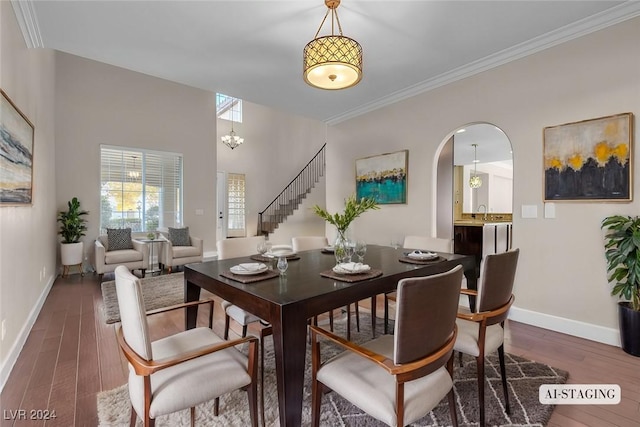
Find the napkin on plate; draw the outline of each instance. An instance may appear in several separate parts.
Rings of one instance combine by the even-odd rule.
[[[337,273],[348,274],[361,273],[369,271],[371,268],[369,265],[360,263],[352,262],[343,263],[336,265],[332,270]]]
[[[263,263],[242,263],[234,267],[234,269],[241,271],[246,271],[250,272],[263,270],[267,268],[267,266]]]
[[[436,253],[432,252],[425,252],[418,250],[414,250],[414,251],[407,254],[405,255],[408,257],[413,259],[422,260],[428,260],[437,258],[438,256]]]

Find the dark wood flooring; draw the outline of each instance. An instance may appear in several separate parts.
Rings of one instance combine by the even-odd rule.
[[[2,412],[2,426],[97,426],[96,396],[99,391],[112,389],[126,382],[126,365],[117,345],[113,325],[106,325],[102,312],[102,297],[97,276],[89,274],[84,277],[77,275],[57,279],[0,396],[0,408]],[[628,355],[618,348],[515,322],[508,322],[505,351],[570,371],[569,383],[619,384],[622,389],[622,402],[616,406],[598,405],[557,406],[549,425],[554,427],[581,426],[615,426],[640,427],[640,358]],[[182,313],[155,315],[151,321],[154,339],[181,330],[184,324]],[[56,418],[48,420],[16,419],[22,409],[28,419],[31,415],[44,416],[55,410]],[[220,309],[214,310],[216,332],[222,333],[222,316]],[[206,310],[200,310],[202,317],[199,322],[206,325]],[[383,307],[380,300],[377,307]]]

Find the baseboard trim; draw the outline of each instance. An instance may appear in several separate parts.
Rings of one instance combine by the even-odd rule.
[[[30,313],[25,323],[13,345],[6,359],[0,368],[0,392],[2,391],[15,364],[25,344],[31,330],[34,324],[54,283],[56,276],[50,278],[48,282]]]
[[[203,261],[209,261],[216,260],[217,258],[217,251],[209,251],[203,253]]]
[[[561,317],[533,311],[512,306],[509,315],[509,319],[542,328],[598,342],[619,347],[621,346],[619,330]]]

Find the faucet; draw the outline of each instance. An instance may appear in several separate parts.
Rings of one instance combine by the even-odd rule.
[[[477,210],[479,214],[482,207],[483,209],[484,207],[483,220],[487,221],[487,206],[484,204],[480,204]]]

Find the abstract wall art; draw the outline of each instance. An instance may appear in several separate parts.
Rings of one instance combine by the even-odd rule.
[[[544,128],[544,201],[617,201],[628,202],[632,200],[632,157],[633,113],[626,113],[587,120]]]
[[[356,196],[358,200],[364,197],[371,197],[375,199],[378,204],[403,204],[407,203],[407,181],[408,149],[396,152],[368,157],[356,160]]]
[[[2,90],[0,92],[0,205],[32,205],[33,170],[34,128],[31,123]]]

